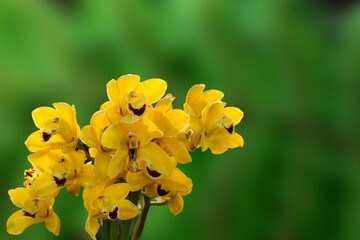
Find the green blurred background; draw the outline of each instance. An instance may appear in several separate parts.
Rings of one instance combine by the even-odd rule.
[[[168,91],[176,96],[175,107],[182,108],[188,88],[197,83],[205,83],[208,89],[219,89],[225,93],[224,101],[243,110],[246,116],[235,130],[245,138],[245,148],[229,150],[221,156],[198,150],[192,154],[193,162],[180,168],[194,181],[193,192],[185,198],[184,212],[173,218],[167,206],[151,207],[142,239],[240,239],[249,240],[360,239],[360,146],[359,142],[360,64],[360,6],[353,1],[275,0],[230,1],[200,0],[125,0],[121,1],[77,0],[0,0],[0,86],[1,116],[0,120],[1,172],[1,239],[90,239],[84,229],[86,214],[82,200],[63,190],[55,202],[54,210],[62,220],[60,236],[56,238],[41,224],[32,226],[19,236],[11,236],[6,233],[6,220],[17,209],[8,198],[7,191],[22,185],[24,169],[31,168],[26,158],[29,153],[24,145],[27,136],[36,130],[31,118],[31,111],[40,106],[47,106],[60,101],[76,105],[79,126],[87,126],[92,115],[107,98],[105,84],[111,79],[128,73],[139,74],[143,80],[154,77],[162,78],[168,82]]]

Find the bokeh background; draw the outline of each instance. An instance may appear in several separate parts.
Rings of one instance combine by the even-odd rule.
[[[77,0],[0,0],[0,93],[1,109],[0,126],[1,132],[0,239],[89,239],[84,229],[86,214],[82,200],[63,190],[55,202],[55,210],[62,222],[60,236],[56,238],[41,224],[32,226],[19,236],[11,236],[6,233],[6,220],[17,209],[8,198],[7,191],[22,185],[24,169],[30,168],[27,158],[28,152],[24,144],[28,135],[36,130],[31,118],[31,111],[40,106],[47,106],[60,101],[76,105],[79,126],[87,126],[92,115],[107,98],[105,84],[112,79],[128,73],[139,74],[143,80],[155,77],[168,81],[168,91],[176,96],[175,107],[182,108],[188,88],[197,83],[205,83],[208,89],[219,89],[225,93],[224,101],[243,110],[246,115],[235,130],[245,138],[245,148],[229,150],[221,156],[198,150],[192,153],[193,162],[180,168],[194,181],[193,192],[184,198],[185,206],[182,213],[173,218],[167,206],[151,207],[142,239],[216,239],[275,240],[334,239],[345,240],[360,239],[360,146],[359,142],[360,64],[360,7],[358,1],[314,0],[254,0],[250,1],[182,0],[121,1]]]

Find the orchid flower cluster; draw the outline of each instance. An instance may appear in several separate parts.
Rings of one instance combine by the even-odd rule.
[[[10,200],[20,209],[10,216],[7,222],[7,231],[11,234],[20,234],[30,225],[44,222],[45,227],[55,235],[59,235],[60,219],[53,210],[54,201],[59,192],[64,188],[76,197],[82,188],[84,205],[88,214],[84,230],[94,239],[102,233],[102,239],[138,239],[141,234],[149,207],[153,205],[168,205],[171,214],[175,216],[183,210],[183,197],[191,192],[193,185],[192,181],[178,168],[178,164],[186,164],[192,161],[189,152],[201,147],[202,151],[210,149],[213,154],[222,154],[230,148],[243,147],[243,138],[235,132],[235,127],[243,117],[243,112],[235,107],[225,107],[226,103],[222,101],[223,93],[217,90],[204,91],[205,85],[201,84],[195,85],[189,90],[183,110],[173,108],[172,103],[175,98],[170,94],[164,95],[168,84],[162,79],[151,79],[141,82],[138,75],[125,75],[106,84],[108,99],[90,119],[90,124],[81,129],[77,123],[75,107],[64,103],[54,103],[53,107],[39,107],[32,112],[32,117],[38,130],[29,136],[25,144],[32,153],[27,157],[33,168],[24,171],[24,187],[9,190]]]

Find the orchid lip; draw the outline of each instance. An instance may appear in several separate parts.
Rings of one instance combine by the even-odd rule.
[[[55,183],[58,187],[64,186],[66,182],[66,178],[60,179],[56,178],[58,177],[53,176],[53,179]]]
[[[139,109],[133,108],[131,104],[129,102],[128,106],[130,111],[131,111],[135,114],[134,115],[140,116],[143,115],[146,109],[146,104],[145,104]]]
[[[108,217],[110,218],[108,219],[115,220],[118,218],[118,207],[115,207],[114,211],[113,212],[109,212]]]
[[[227,133],[233,134],[234,132],[234,126],[232,123],[229,128],[228,126],[228,128],[224,126],[224,128],[229,132]]]
[[[158,195],[162,197],[167,195],[167,193],[168,195],[170,191],[168,191],[161,189],[161,185],[158,185],[157,190]]]
[[[41,135],[41,140],[44,142],[46,142],[51,138],[52,134],[48,134],[47,132],[42,132]]]
[[[146,166],[146,170],[149,175],[154,178],[158,178],[162,175],[160,173],[155,170],[151,170],[147,167]]]
[[[23,215],[26,216],[33,218],[35,218],[36,213],[32,214],[28,213],[30,212],[24,211],[23,210]]]

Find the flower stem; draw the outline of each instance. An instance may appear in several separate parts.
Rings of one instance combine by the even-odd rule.
[[[108,239],[113,240],[117,240],[118,235],[119,223],[121,221],[117,220],[114,221],[110,220],[105,220],[110,222],[109,226],[110,224],[110,233],[109,237],[111,237]]]
[[[151,205],[150,202],[150,198],[146,196],[142,195],[142,207],[141,212],[136,223],[131,239],[131,240],[135,240],[139,239],[142,233],[144,227],[147,214]]]
[[[102,228],[103,232],[103,240],[108,240],[109,232],[109,226],[110,228],[108,220],[103,220],[103,227],[102,225],[103,229]]]
[[[131,233],[133,225],[135,218],[134,218],[132,219],[131,219],[123,221],[123,226],[121,234],[120,240],[129,240],[130,238]],[[129,200],[137,206],[139,199],[140,195],[140,191],[136,191],[138,192],[131,192],[129,195]]]

